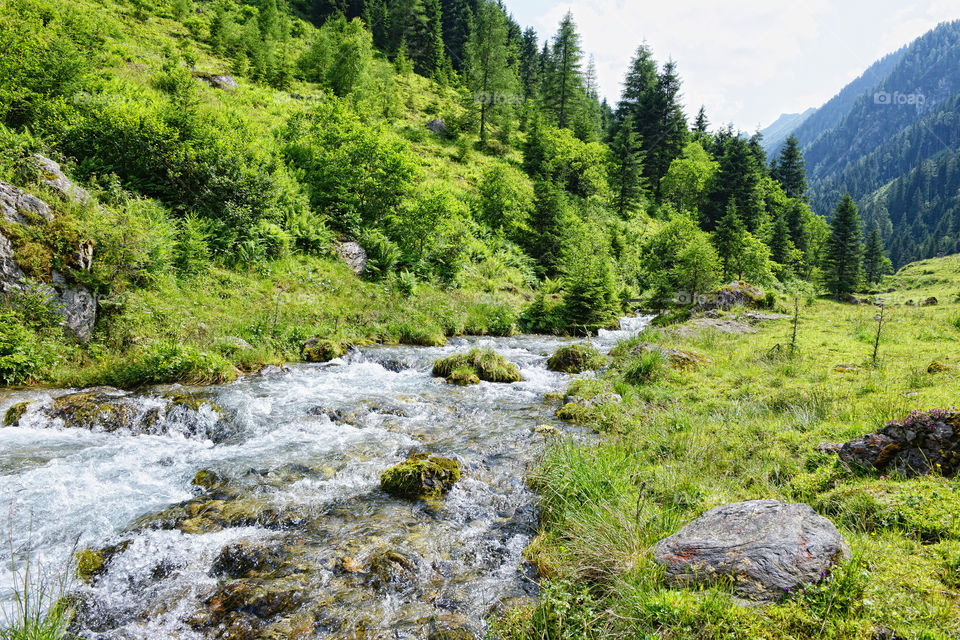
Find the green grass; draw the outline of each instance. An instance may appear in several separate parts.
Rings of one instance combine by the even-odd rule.
[[[46,571],[41,567],[26,562],[20,565],[12,564],[11,569],[14,579],[12,600],[7,603],[11,610],[6,619],[0,619],[0,640],[69,640],[68,627],[73,615],[73,609],[70,600],[67,596],[72,568],[52,573]]]
[[[642,340],[702,354],[711,360],[687,371],[664,366],[655,376],[626,346],[618,350],[603,381],[576,381],[569,393],[586,397],[613,389],[624,401],[593,410],[579,420],[603,434],[597,444],[562,442],[549,448],[530,481],[541,496],[542,528],[527,554],[547,579],[539,604],[511,612],[496,623],[501,638],[772,638],[871,638],[884,627],[906,638],[955,638],[960,636],[960,520],[960,481],[936,476],[906,480],[851,473],[833,456],[817,452],[816,445],[858,437],[914,410],[956,407],[960,385],[957,378],[958,304],[944,292],[960,291],[956,257],[927,263],[915,279],[913,265],[901,273],[903,303],[889,305],[878,367],[871,366],[872,345],[860,335],[874,323],[875,307],[842,305],[822,299],[801,307],[797,357],[784,355],[792,334],[789,320],[759,324],[755,334],[679,333],[670,328],[648,330]],[[666,587],[649,551],[655,543],[712,507],[736,501],[765,498],[806,502],[835,523],[852,546],[855,558],[821,584],[809,587],[778,604],[743,608],[724,587],[687,591]],[[938,296],[939,306],[918,308],[905,301]],[[927,365],[938,360],[952,366],[946,373],[928,374]],[[834,371],[837,364],[859,365],[851,374]]]

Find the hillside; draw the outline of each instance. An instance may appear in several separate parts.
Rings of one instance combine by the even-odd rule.
[[[787,138],[794,132],[809,118],[818,110],[812,107],[802,113],[794,114],[783,114],[772,124],[760,132],[763,139],[763,145],[768,154],[774,154],[778,152]]]

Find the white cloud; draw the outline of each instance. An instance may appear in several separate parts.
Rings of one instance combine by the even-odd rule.
[[[572,9],[587,52],[595,54],[602,92],[614,103],[619,99],[622,79],[637,46],[646,41],[659,61],[674,59],[684,83],[684,98],[690,116],[704,103],[714,124],[732,122],[747,130],[768,124],[781,113],[820,105],[882,55],[904,45],[941,21],[959,13],[955,0],[919,0],[905,6],[901,0],[807,0],[800,2],[771,2],[767,0],[676,0],[672,2],[596,0],[590,2],[546,1],[529,3],[507,1],[521,22],[535,27],[543,39],[552,35],[565,12]]]

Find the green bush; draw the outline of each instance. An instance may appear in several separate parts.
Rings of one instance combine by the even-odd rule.
[[[509,337],[516,333],[518,316],[510,305],[497,303],[482,303],[471,306],[468,310],[464,330],[467,335],[488,335],[502,337]]]
[[[44,347],[32,331],[20,324],[19,318],[10,312],[0,312],[0,382],[4,385],[21,385],[41,373],[52,363],[52,356]]]
[[[623,379],[631,385],[641,385],[646,384],[655,380],[665,372],[667,363],[664,357],[660,351],[648,351],[640,354],[628,362],[623,372]]]
[[[446,338],[444,332],[432,323],[421,320],[410,320],[391,324],[388,329],[390,336],[401,344],[420,346],[442,346],[446,344]]]

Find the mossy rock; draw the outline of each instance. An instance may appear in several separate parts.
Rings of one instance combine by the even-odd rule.
[[[950,370],[948,366],[939,361],[934,361],[928,366],[927,371],[930,374],[937,374],[946,372]]]
[[[558,437],[560,434],[559,430],[554,425],[541,424],[543,425],[538,425],[533,428],[533,433],[544,436],[551,437]]]
[[[594,412],[592,407],[588,407],[576,402],[565,403],[565,405],[557,410],[555,415],[562,420],[570,422],[584,423],[590,420]]]
[[[225,413],[222,407],[207,398],[200,397],[189,393],[177,393],[166,397],[171,402],[168,406],[168,410],[174,409],[180,407],[195,412],[199,412],[205,405],[210,407],[213,411],[221,416]]]
[[[449,383],[459,386],[468,386],[480,384],[481,380],[477,375],[472,368],[466,367],[461,367],[452,372],[446,379]]]
[[[10,407],[5,414],[3,421],[3,426],[18,426],[20,420],[27,410],[29,406],[29,402],[21,402]]]
[[[342,343],[328,339],[312,338],[305,343],[302,349],[302,354],[304,361],[312,363],[324,363],[341,357],[346,354],[346,348]]]
[[[103,573],[106,567],[107,559],[104,552],[90,549],[84,549],[75,553],[75,573],[77,578],[86,583],[92,583],[94,579]]]
[[[454,459],[436,456],[429,453],[421,453],[409,457],[406,461],[384,471],[381,475],[381,486],[384,491],[396,497],[411,499],[436,499],[448,492],[461,477],[460,463]]]
[[[475,349],[465,354],[455,354],[435,362],[432,374],[436,377],[441,377],[453,382],[450,378],[457,372],[458,377],[462,377],[466,371],[472,371],[480,380],[495,383],[511,383],[523,381],[518,367],[508,361],[502,356],[489,349]]]
[[[590,370],[602,369],[607,363],[606,358],[590,345],[580,344],[574,344],[559,348],[549,359],[547,363],[547,368],[552,371],[573,374],[578,374]]]
[[[210,491],[222,486],[225,484],[225,479],[217,473],[210,470],[204,469],[197,473],[191,483],[193,485],[205,490]]]
[[[122,402],[123,397],[115,394],[115,390],[106,388],[83,391],[55,398],[48,411],[50,417],[62,420],[66,428],[82,428],[90,430],[99,428],[106,432],[111,432],[131,427],[138,412],[133,406]]]

